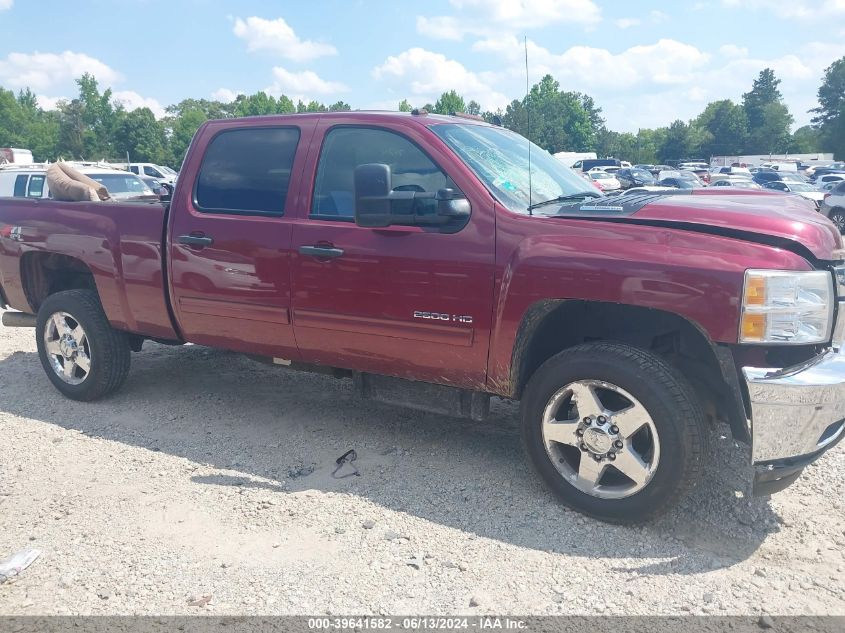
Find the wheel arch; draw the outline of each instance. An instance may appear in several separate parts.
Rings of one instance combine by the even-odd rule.
[[[55,253],[39,251],[32,251],[24,254],[20,260],[20,277],[22,286],[27,302],[33,313],[37,313],[44,300],[51,295],[65,290],[82,289],[91,290],[99,294],[94,275],[86,263],[76,257]]]
[[[514,398],[520,399],[529,379],[544,362],[559,352],[585,342],[607,340],[627,343],[656,353],[684,374],[694,387],[708,416],[728,422],[736,439],[748,441],[747,414],[738,375],[729,350],[713,343],[703,329],[695,323],[674,313],[632,305],[606,302],[561,299],[540,301],[530,306],[524,315],[517,332],[510,368],[510,381]]]

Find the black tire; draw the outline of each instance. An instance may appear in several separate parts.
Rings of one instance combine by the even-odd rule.
[[[69,290],[50,295],[40,307],[37,317],[36,338],[39,356],[43,367],[49,379],[62,394],[74,400],[91,401],[101,398],[117,390],[124,382],[129,372],[131,355],[126,334],[111,327],[103,310],[96,292],[89,290]],[[54,369],[46,348],[45,333],[49,321],[55,313],[67,313],[82,327],[86,335],[90,356],[90,369],[79,384],[70,384],[62,379]]]
[[[704,417],[696,395],[685,378],[663,360],[651,353],[626,344],[606,342],[581,344],[553,356],[536,371],[528,383],[522,401],[522,436],[525,449],[532,464],[539,475],[564,504],[593,517],[613,523],[634,524],[651,520],[672,506],[697,483],[702,471],[705,452],[706,431]],[[604,381],[620,387],[636,398],[645,408],[656,428],[660,445],[660,458],[651,480],[642,489],[628,497],[617,499],[599,498],[578,489],[559,473],[546,449],[542,428],[544,410],[554,394],[567,385],[582,380]]]
[[[829,218],[837,227],[841,233],[845,234],[845,209],[839,208],[834,208],[830,213]]]

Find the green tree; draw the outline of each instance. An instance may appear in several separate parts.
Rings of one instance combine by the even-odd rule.
[[[86,125],[84,114],[84,106],[78,98],[68,102],[62,102],[58,103],[59,113],[59,134],[56,158],[73,159],[80,159],[84,157],[86,152],[86,137],[90,133]]]
[[[165,151],[166,139],[163,126],[156,120],[152,112],[147,108],[139,108],[124,115],[118,124],[115,135],[115,147],[118,156],[123,157],[128,154],[133,162],[147,162],[160,163],[167,162]]]
[[[778,86],[781,82],[776,77],[772,69],[766,68],[760,72],[758,78],[754,80],[751,90],[743,95],[743,109],[746,115],[748,127],[748,139],[745,145],[745,153],[758,154],[773,152],[784,152],[789,147],[789,130],[793,119],[784,103],[783,98]]]
[[[466,113],[466,105],[464,99],[454,89],[447,92],[444,92],[436,102],[434,106],[433,112],[439,114],[462,113]]]
[[[714,155],[730,155],[742,153],[747,139],[748,127],[745,109],[729,100],[722,100],[708,104],[703,112],[699,115],[695,121],[696,126],[709,134],[709,138],[705,136],[700,149],[701,154],[707,157]]]
[[[398,110],[401,112],[411,112],[413,108],[407,99],[403,99],[400,103],[399,101]]]
[[[539,83],[534,85],[527,96],[522,100],[514,100],[507,106],[503,118],[503,125],[527,137],[551,153],[563,151],[585,151],[594,148],[598,131],[594,126],[594,118],[601,111],[597,109],[591,112],[586,107],[581,93],[560,91],[559,83],[550,75],[546,75]]]
[[[329,106],[329,112],[347,111],[351,111],[351,106],[343,101],[339,101]]]
[[[792,153],[810,153],[819,152],[821,145],[821,131],[809,125],[805,125],[797,129],[792,135],[790,146],[788,151]]]
[[[22,133],[24,130],[24,118],[23,111],[19,102],[16,98],[13,92],[0,88],[0,146],[9,146],[18,147],[24,144],[25,138]]]
[[[177,166],[181,166],[188,148],[194,135],[199,128],[208,118],[205,112],[200,109],[188,109],[182,111],[180,115],[173,120],[170,135],[170,150],[168,164]]]
[[[662,140],[658,153],[660,161],[671,160],[675,160],[688,157],[689,151],[689,127],[683,120],[676,120],[666,129],[665,136]]]
[[[819,140],[823,149],[834,153],[837,158],[845,158],[845,56],[832,63],[825,71],[822,83],[818,91],[819,106],[811,111],[816,116],[811,120],[819,132]]]
[[[481,107],[479,103],[472,99],[467,105],[466,109],[466,113],[472,115],[476,116],[480,116],[481,112]]]
[[[290,114],[296,112],[296,107],[290,98],[285,95],[281,95],[277,101],[277,106],[276,113],[281,114]]]
[[[249,95],[238,95],[232,105],[232,115],[238,117],[243,117],[268,115],[277,113],[278,105],[276,101],[273,97],[262,91]]]

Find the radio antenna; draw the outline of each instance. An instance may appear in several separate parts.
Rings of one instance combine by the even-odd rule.
[[[529,216],[533,215],[532,207],[533,203],[532,171],[531,168],[531,143],[530,136],[531,132],[530,123],[530,84],[528,68],[528,59],[527,36],[524,36],[525,65],[526,77],[526,104],[527,126],[528,150],[528,163],[529,197],[529,207],[528,205]]]

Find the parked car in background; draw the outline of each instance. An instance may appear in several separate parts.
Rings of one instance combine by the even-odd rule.
[[[845,180],[845,171],[841,172],[837,172],[827,173],[816,177],[815,184],[819,185],[824,184],[830,182],[837,182]]]
[[[703,187],[704,183],[700,180],[696,174],[691,171],[678,169],[676,170],[669,169],[671,170],[662,170],[657,177],[658,182],[668,179],[679,179],[691,182],[698,187]]]
[[[744,189],[762,189],[761,185],[748,178],[728,175],[722,175],[712,180],[710,184],[711,187],[732,187]]]
[[[169,201],[172,195],[173,190],[173,186],[167,183],[164,183],[152,177],[146,176],[138,176],[162,201]]]
[[[621,182],[613,175],[603,171],[591,171],[587,173],[590,177],[603,192],[612,192],[621,190]]]
[[[757,171],[751,175],[751,179],[758,184],[762,186],[770,182],[787,182],[806,183],[806,179],[797,172],[791,171],[777,171],[768,169]]]
[[[812,185],[808,183],[788,181],[771,181],[762,186],[764,189],[780,191],[787,193],[794,193],[798,195],[814,202],[818,209],[826,193],[816,188]]]
[[[644,169],[632,168],[622,168],[614,174],[619,181],[622,188],[625,189],[632,187],[652,185],[657,183],[651,172]]]
[[[837,227],[841,233],[845,233],[845,180],[832,184],[830,191],[823,193],[823,199],[820,208],[820,212],[830,219]]]
[[[811,181],[818,182],[826,176],[832,175],[836,175],[840,176],[845,175],[845,169],[838,168],[832,167],[819,167],[814,170],[811,177]],[[826,180],[821,180],[822,183]]]
[[[654,175],[654,173],[655,165],[651,164],[635,164],[632,168],[638,169],[642,169],[648,171]]]
[[[115,167],[125,169],[137,175],[141,175],[155,178],[160,181],[171,185],[175,184],[178,174],[176,171],[168,167],[151,163],[131,163],[127,164],[116,164]]]
[[[679,189],[696,189],[703,188],[703,186],[698,179],[692,180],[675,176],[669,176],[664,178],[659,179],[657,184],[663,187]]]
[[[157,200],[160,198],[139,177],[123,170],[100,167],[85,164],[69,163],[76,169],[106,187],[114,200]],[[49,186],[46,181],[47,165],[37,164],[19,167],[14,165],[0,166],[0,197],[33,198],[50,198]]]
[[[697,176],[701,181],[705,185],[709,185],[711,179],[711,175],[708,169],[704,168],[699,168],[695,169],[689,170]]]
[[[583,159],[575,162],[572,166],[573,169],[588,172],[595,167],[621,167],[620,161],[616,159]]]

